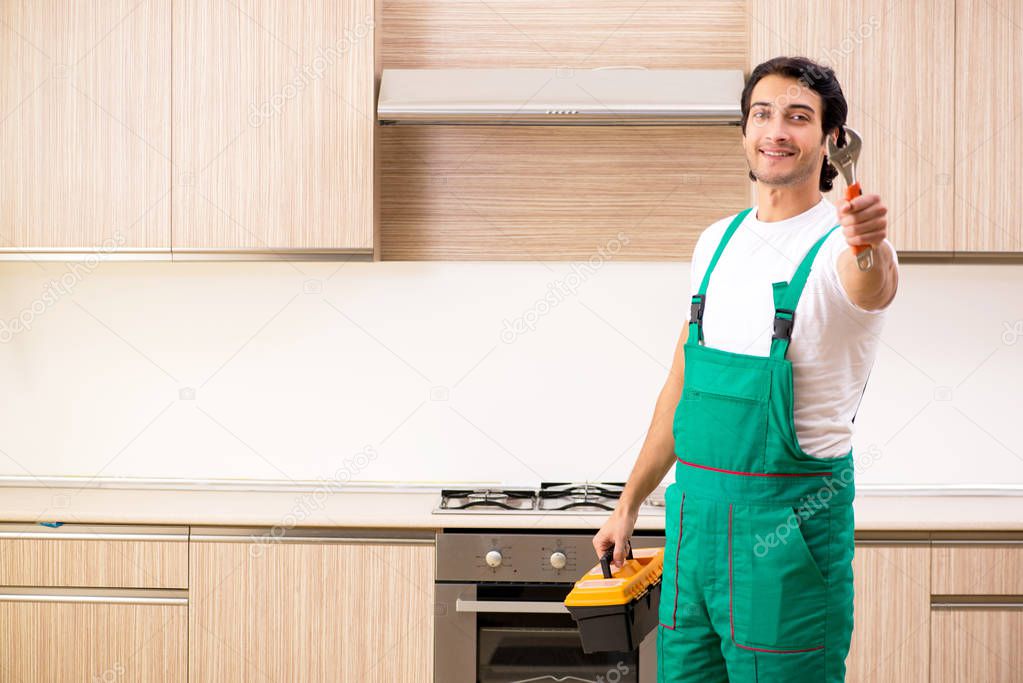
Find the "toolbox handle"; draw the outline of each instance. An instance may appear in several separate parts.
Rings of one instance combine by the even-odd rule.
[[[612,573],[610,565],[613,557],[615,546],[612,544],[600,558],[600,565],[602,570],[603,578],[608,579],[612,578]],[[627,555],[627,559],[634,559],[631,542],[627,541],[628,550]]]

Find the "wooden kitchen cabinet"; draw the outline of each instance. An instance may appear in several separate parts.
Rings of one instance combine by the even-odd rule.
[[[187,659],[187,596],[168,596],[160,591],[90,589],[73,595],[59,588],[31,594],[0,588],[0,682],[141,681],[157,683],[185,683]],[[152,602],[159,598],[167,603]]]
[[[186,0],[34,0],[0,5],[0,255],[54,254],[65,258],[96,250],[133,258],[169,258],[173,250],[184,257],[208,254],[372,253],[374,244],[375,33],[373,0],[316,0],[311,2]]]
[[[1023,536],[1016,534],[982,533],[964,534],[944,533],[933,540],[933,565],[932,592],[936,595],[964,595],[1023,596]]]
[[[993,57],[979,57],[969,77],[956,69],[956,35],[964,29],[955,25],[957,6],[960,22],[973,4],[982,16],[996,12],[985,0],[965,2],[891,2],[887,0],[840,0],[824,3],[808,0],[752,0],[750,4],[750,70],[762,61],[780,55],[804,55],[835,68],[849,105],[848,124],[863,136],[864,146],[857,172],[865,193],[879,193],[889,207],[889,238],[899,251],[948,252],[962,247],[953,238],[953,204],[961,179],[961,141],[989,136],[988,127],[974,124],[982,116],[1011,119],[1019,109],[1018,62],[1012,79]],[[990,170],[974,177],[980,190],[990,193],[997,182],[1007,200],[1021,183],[1019,159],[1002,140],[990,144],[990,155],[1004,149],[1004,163],[998,167],[997,179]],[[994,112],[971,111],[970,122],[954,117],[953,85],[959,94],[954,101],[963,101],[962,87],[978,93],[971,103],[987,102]],[[828,199],[837,204],[844,196],[845,181],[838,177]],[[1005,175],[1003,165],[1014,162],[1015,182]],[[1014,29],[1005,19],[998,35],[1008,36]],[[1017,100],[1014,108],[1009,100],[996,103],[1006,92]],[[1016,5],[1015,0],[1001,0],[995,5]]]
[[[934,533],[932,570],[931,657],[932,682],[949,683],[968,680],[996,683],[1016,683],[1023,680],[1023,603],[1023,534],[1008,532]]]
[[[95,525],[67,524],[54,528],[33,524],[1,523],[0,528],[0,586],[90,587],[101,588],[168,588],[185,589],[188,585],[188,528],[179,526]]]
[[[936,683],[959,683],[965,681],[982,681],[986,683],[1019,683],[1023,678],[1023,609],[1023,601],[987,606],[983,604],[936,606],[931,617],[931,682]]]
[[[1023,129],[1017,119],[1023,103],[1019,84],[1023,79],[1023,5],[1018,0],[956,0],[955,124],[954,144],[955,152],[955,248],[957,252],[1023,252],[1023,224],[1018,220],[1019,189],[1023,184]]]
[[[187,588],[188,528],[66,524],[55,529],[38,525],[0,523],[0,681],[151,681],[159,683],[182,683],[186,682],[188,593]]]
[[[908,683],[928,681],[930,597],[930,549],[927,541],[909,542],[858,539],[854,556],[854,631],[851,649],[847,661],[847,680],[863,683],[874,682]]]
[[[190,559],[191,575],[191,611],[189,625],[189,680],[193,683],[210,683],[233,680],[258,681],[336,681],[429,683],[433,670],[433,618],[434,536],[413,533],[361,535],[289,529],[285,535],[269,534],[268,530],[220,529],[193,527]]]
[[[369,252],[373,251],[375,96],[374,63],[374,2],[370,0],[242,0],[233,3],[208,0],[179,0],[173,3],[174,50],[173,89],[174,127],[173,251],[183,255],[216,252],[288,252],[292,251]]]
[[[171,108],[171,0],[34,0],[0,3],[0,255],[22,252],[126,252],[138,255],[166,252],[170,248]]]

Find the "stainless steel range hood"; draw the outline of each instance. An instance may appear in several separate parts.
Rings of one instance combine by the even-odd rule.
[[[600,67],[592,69],[551,68],[512,68],[490,69],[453,68],[439,69],[383,69],[376,116],[382,124],[598,125],[738,125],[740,121],[740,97],[744,82],[742,70],[647,69],[640,67]]]

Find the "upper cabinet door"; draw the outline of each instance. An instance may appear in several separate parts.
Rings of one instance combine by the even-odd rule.
[[[1023,5],[1017,0],[957,0],[957,50],[955,102],[956,120],[954,139],[956,162],[955,248],[957,252],[1023,252],[1023,222],[1019,220],[1020,190],[1023,185],[1023,127],[1018,120],[1023,104],[1020,82],[1023,78]]]
[[[776,55],[805,55],[835,69],[849,106],[847,123],[863,135],[864,143],[857,174],[865,193],[879,193],[889,208],[889,238],[899,251],[950,252],[953,248],[953,97],[955,3],[951,2],[892,2],[888,0],[751,0],[751,67]],[[844,180],[838,178],[828,200],[837,203],[844,197]]]
[[[11,0],[0,3],[0,251],[167,251],[170,245],[171,111],[171,66],[170,0]]]
[[[173,73],[174,140],[173,243],[174,252],[300,250],[371,251],[373,246],[373,142],[375,129],[373,0],[175,0],[173,7],[174,44]]]

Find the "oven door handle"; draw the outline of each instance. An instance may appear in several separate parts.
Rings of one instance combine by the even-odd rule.
[[[562,602],[540,601],[516,601],[468,600],[457,598],[455,607],[457,612],[488,613],[568,613],[567,607]]]

